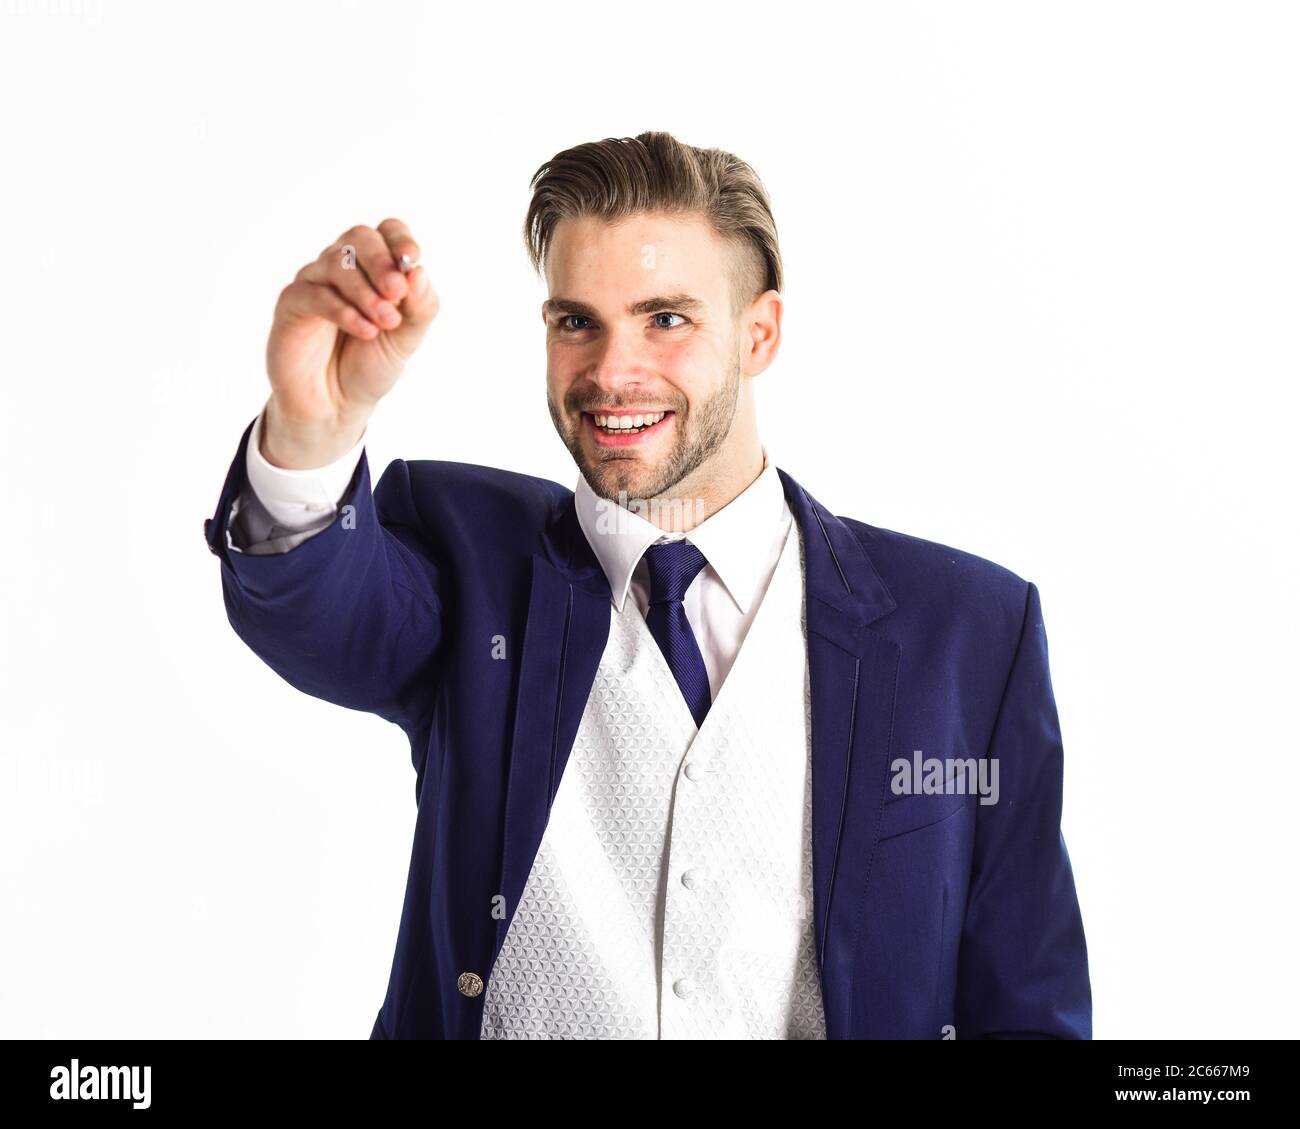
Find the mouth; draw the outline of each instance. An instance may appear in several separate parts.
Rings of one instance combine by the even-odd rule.
[[[588,413],[582,413],[584,427],[590,431],[597,446],[607,448],[635,446],[648,441],[653,434],[666,431],[675,415],[672,411],[655,410],[646,412]]]

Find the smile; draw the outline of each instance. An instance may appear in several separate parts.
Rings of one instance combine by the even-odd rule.
[[[651,411],[647,412],[611,413],[582,413],[585,426],[590,428],[597,444],[601,446],[623,446],[638,442],[649,433],[665,429],[674,414],[670,411]]]

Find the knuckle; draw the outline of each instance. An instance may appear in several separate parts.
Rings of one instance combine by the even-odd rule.
[[[359,263],[357,269],[346,272],[346,276],[340,289],[350,300],[359,304],[364,304],[374,300],[374,292],[364,272]]]

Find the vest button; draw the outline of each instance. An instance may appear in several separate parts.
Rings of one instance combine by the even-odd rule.
[[[707,773],[707,769],[693,761],[687,763],[683,772],[689,781],[696,782],[704,778]]]
[[[673,985],[673,992],[680,998],[686,998],[695,992],[695,982],[687,977],[676,981]]]
[[[483,991],[483,981],[477,973],[465,971],[461,973],[457,982],[457,986],[462,995],[472,998],[477,996]]]
[[[690,889],[694,889],[697,884],[697,877],[694,871],[689,870],[682,873],[680,880],[683,887]]]

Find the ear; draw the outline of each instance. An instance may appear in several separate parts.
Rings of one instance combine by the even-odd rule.
[[[778,291],[770,289],[757,297],[742,314],[743,370],[746,375],[755,376],[765,370],[775,359],[780,348],[783,301]]]

